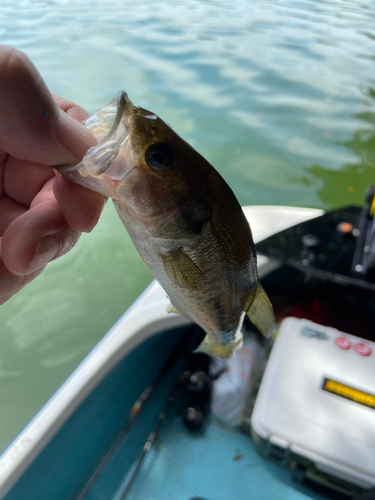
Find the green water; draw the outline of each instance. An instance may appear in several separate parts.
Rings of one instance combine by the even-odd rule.
[[[31,57],[52,91],[79,103],[91,113],[101,107],[121,89],[126,90],[133,102],[154,111],[169,123],[220,171],[243,204],[274,204],[332,208],[346,203],[361,202],[366,186],[375,180],[375,2],[370,0],[346,1],[289,0],[272,2],[244,0],[174,1],[170,0],[114,1],[12,1],[0,0],[0,42],[18,47]],[[101,220],[92,234],[84,235],[70,254],[54,263],[35,281],[0,308],[0,450],[4,448],[142,291],[152,278],[134,249],[112,206],[109,202]]]

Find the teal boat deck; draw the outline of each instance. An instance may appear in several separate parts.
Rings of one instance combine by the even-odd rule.
[[[276,499],[291,500],[304,500],[311,499],[321,500],[328,498],[308,488],[293,482],[291,473],[280,465],[263,459],[257,452],[251,439],[240,431],[236,432],[211,422],[202,435],[195,435],[185,428],[180,417],[179,419],[174,412],[166,422],[160,434],[160,439],[149,452],[126,499],[131,500],[145,499],[152,500],[189,500],[196,498],[207,500],[251,499],[256,500]]]
[[[178,397],[168,404],[186,360],[186,356],[201,338],[201,332],[195,327],[185,327],[159,334],[140,345],[121,361],[93,391],[63,426],[5,497],[5,500],[187,500],[197,499],[212,500],[269,500],[317,500],[345,498],[339,494],[293,481],[292,473],[278,463],[266,460],[258,454],[250,437],[239,431],[233,431],[210,420],[203,433],[194,433],[184,426],[181,415],[182,402]],[[134,403],[150,389],[139,411],[134,409]]]

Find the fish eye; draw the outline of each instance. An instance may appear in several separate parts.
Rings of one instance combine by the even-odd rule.
[[[173,151],[165,144],[160,143],[156,143],[151,145],[147,150],[145,156],[145,160],[148,166],[152,169],[158,172],[166,171],[170,169],[173,163],[174,159]]]

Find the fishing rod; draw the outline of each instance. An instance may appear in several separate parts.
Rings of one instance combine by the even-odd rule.
[[[141,467],[144,460],[151,449],[154,442],[160,431],[167,416],[167,412],[176,400],[176,391],[173,391],[171,395],[167,399],[166,405],[163,411],[159,414],[157,422],[153,430],[152,430],[143,446],[141,453],[128,472],[113,498],[113,500],[124,500],[129,492],[137,474]]]

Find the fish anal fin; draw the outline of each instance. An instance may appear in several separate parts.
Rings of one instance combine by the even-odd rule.
[[[269,338],[272,334],[275,328],[275,319],[271,303],[259,280],[258,282],[257,288],[251,290],[242,300],[242,305],[243,309],[247,314],[253,323],[266,338]]]
[[[243,343],[243,337],[241,332],[237,332],[235,336],[232,341],[226,344],[222,344],[212,341],[207,334],[204,339],[194,352],[203,352],[212,356],[227,359],[231,357],[236,351],[242,347]]]
[[[171,303],[167,306],[166,311],[169,314],[173,313],[178,314],[180,314],[180,310],[179,312],[177,308],[175,308],[175,306]]]
[[[174,251],[173,251],[167,256],[162,256],[165,270],[168,277],[173,283],[187,290],[194,291],[202,290],[204,287],[204,280],[203,273],[195,263],[191,260],[189,256],[184,253],[180,248]]]

